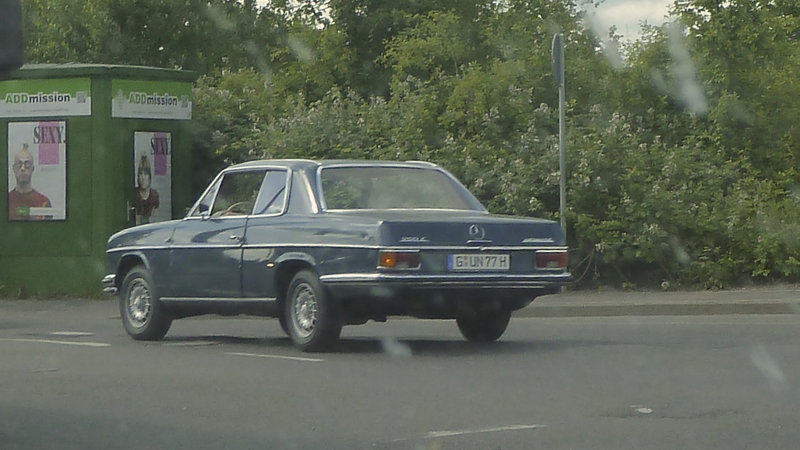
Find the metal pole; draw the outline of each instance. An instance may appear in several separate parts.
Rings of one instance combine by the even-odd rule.
[[[566,140],[565,117],[565,86],[563,81],[559,88],[559,143],[560,157],[559,161],[560,173],[560,207],[561,225],[565,240],[567,232],[566,223],[566,150],[565,146]]]
[[[558,84],[559,94],[559,158],[560,180],[559,185],[560,207],[560,222],[565,241],[567,236],[566,219],[566,156],[565,97],[565,74],[564,37],[563,33],[556,33],[553,39],[553,67],[554,77]]]

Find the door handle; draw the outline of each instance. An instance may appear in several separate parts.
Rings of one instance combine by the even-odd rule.
[[[240,236],[236,235],[231,235],[230,234],[229,239],[239,241],[242,239]]]
[[[127,220],[128,220],[130,224],[136,225],[136,210],[135,206],[131,205],[131,204],[130,200],[126,201],[126,212]]]

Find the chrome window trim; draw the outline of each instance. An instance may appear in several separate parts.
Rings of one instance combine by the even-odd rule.
[[[193,205],[183,220],[197,219],[204,220],[211,219],[210,215],[205,216],[193,214],[199,207],[201,200],[206,196],[208,192],[221,178],[230,173],[261,171],[265,173],[270,170],[277,170],[286,171],[286,176],[285,187],[286,193],[284,197],[284,202],[280,213],[254,215],[250,214],[235,215],[213,218],[214,219],[226,219],[248,217],[270,217],[279,216],[285,214],[288,208],[288,202],[291,191],[291,181],[293,173],[293,169],[278,165],[262,165],[258,166],[230,167],[221,171],[209,184]],[[211,211],[218,195],[218,189],[209,208]]]
[[[291,181],[293,173],[292,169],[284,167],[278,167],[274,168],[267,168],[267,170],[278,170],[285,171],[286,175],[284,187],[284,195],[283,204],[280,212],[267,214],[251,214],[247,217],[257,218],[268,217],[275,217],[280,216],[286,213],[288,209],[288,204],[291,193]],[[259,194],[261,193],[259,189]]]
[[[195,216],[194,212],[198,209],[201,202],[206,196],[213,186],[215,186],[226,172],[227,171],[223,170],[215,176],[193,205],[189,210],[184,218],[184,219],[188,219],[193,218],[202,219],[203,215]],[[209,211],[213,206],[213,204],[216,199],[216,195],[215,193],[214,198],[209,206]]]
[[[314,191],[311,181],[308,176],[304,174],[301,181],[303,183],[307,193],[310,204],[312,214],[319,214],[320,212],[321,200]],[[321,190],[319,193],[321,194]]]

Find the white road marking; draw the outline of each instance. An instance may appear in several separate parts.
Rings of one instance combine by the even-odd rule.
[[[649,414],[653,413],[653,409],[647,407],[643,405],[630,405],[631,408],[638,413],[643,414]]]
[[[110,347],[110,344],[106,343],[94,342],[59,341],[57,340],[39,339],[11,338],[0,338],[0,341],[12,342],[35,343],[55,344],[60,345],[82,346],[89,347]]]
[[[512,320],[520,321],[525,320],[533,320],[542,322],[547,321],[551,321],[562,324],[585,326],[584,322],[590,321],[597,322],[606,322],[615,325],[620,325],[639,326],[646,323],[648,324],[653,323],[660,325],[723,326],[797,326],[800,322],[800,315],[773,315],[774,320],[769,320],[749,321],[745,319],[736,321],[732,320],[724,320],[715,321],[707,320],[707,317],[693,319],[679,320],[664,320],[658,316],[604,316],[582,317],[532,318],[526,317],[512,318]]]
[[[91,336],[94,334],[89,332],[73,331],[58,331],[56,332],[52,332],[48,334],[55,336],[72,337],[84,337]]]
[[[534,424],[530,424],[528,425],[511,425],[477,429],[435,431],[426,433],[423,437],[425,439],[432,439],[444,437],[448,437],[475,434],[509,431],[525,430],[532,429],[546,428],[548,425]]]
[[[667,325],[692,325],[711,326],[715,325],[730,326],[771,326],[775,325],[786,326],[796,326],[800,321],[796,318],[792,317],[780,316],[774,321],[703,321],[699,320],[693,321],[668,321],[660,322],[660,324]]]
[[[299,357],[294,357],[277,355],[259,354],[248,353],[234,352],[225,352],[225,354],[237,356],[254,357],[276,359],[282,359],[295,361],[306,362],[324,362],[324,359],[311,358]]]
[[[219,343],[214,341],[189,341],[185,342],[171,342],[163,343],[162,346],[169,347],[187,347],[208,346],[219,345]]]

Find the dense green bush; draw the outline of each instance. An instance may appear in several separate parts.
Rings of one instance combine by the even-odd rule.
[[[619,42],[612,29],[607,36],[596,36],[587,30],[580,11],[571,0],[460,1],[346,0],[288,2],[270,2],[270,9],[259,9],[254,1],[144,0],[140,5],[160,12],[159,18],[183,23],[178,39],[143,27],[141,15],[126,13],[124,2],[105,0],[87,6],[64,0],[25,0],[27,23],[37,37],[28,47],[30,62],[122,62],[194,68],[202,74],[195,91],[197,190],[224,164],[259,158],[347,158],[422,159],[439,163],[461,178],[492,212],[558,218],[557,92],[550,73],[550,43],[554,32],[565,32],[567,64],[568,237],[574,271],[581,285],[689,287],[715,288],[754,281],[800,281],[800,129],[796,123],[800,112],[800,8],[793,2],[775,2],[690,0],[675,3],[673,20],[661,27],[647,27],[638,41],[622,47],[623,61],[618,56]],[[58,38],[70,29],[88,29],[85,41],[64,43]]]

